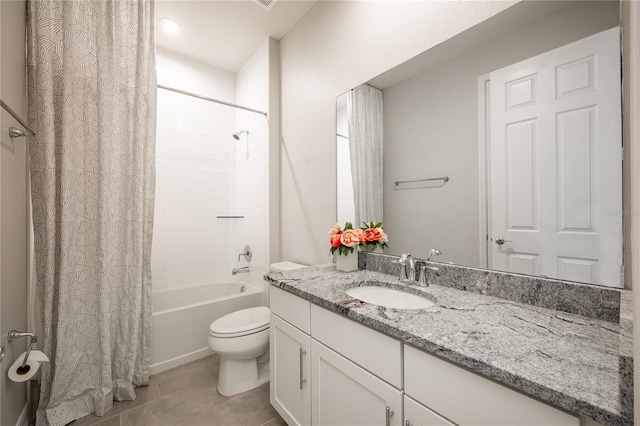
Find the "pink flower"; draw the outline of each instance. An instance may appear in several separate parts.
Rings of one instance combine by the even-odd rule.
[[[359,244],[361,240],[361,235],[363,239],[364,237],[362,231],[358,229],[347,229],[340,234],[340,241],[342,245],[349,247],[353,247]]]
[[[367,228],[364,232],[365,241],[368,242],[377,242],[380,240],[383,233],[381,228]]]
[[[376,230],[380,232],[380,242],[387,243],[388,241],[388,239],[387,235],[382,228],[376,228]]]
[[[339,233],[335,233],[330,236],[330,243],[332,247],[336,248],[340,246],[341,242],[341,236]]]
[[[338,224],[336,224],[330,229],[329,234],[331,235],[340,234],[342,230],[342,227]]]

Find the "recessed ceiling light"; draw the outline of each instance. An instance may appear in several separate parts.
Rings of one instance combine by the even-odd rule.
[[[181,30],[181,25],[176,21],[172,19],[168,18],[161,18],[159,22],[161,27],[168,33],[171,34],[178,34]]]

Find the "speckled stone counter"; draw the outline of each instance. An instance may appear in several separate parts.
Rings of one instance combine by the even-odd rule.
[[[615,322],[601,320],[439,285],[432,285],[427,288],[397,283],[397,276],[366,270],[347,273],[336,271],[334,266],[329,264],[283,273],[269,273],[266,278],[274,285],[332,311],[533,396],[574,413],[589,417],[605,425],[633,425],[631,313],[629,292],[621,291],[620,320]],[[344,290],[374,282],[382,286],[399,287],[416,294],[426,292],[437,298],[437,305],[430,308],[415,310],[392,309],[362,302],[347,295]]]

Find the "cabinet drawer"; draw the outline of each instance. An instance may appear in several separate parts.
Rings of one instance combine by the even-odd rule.
[[[579,426],[579,419],[574,416],[457,366],[409,346],[405,344],[404,357],[404,377],[406,394],[441,415],[461,426],[482,424],[495,426],[540,425],[550,426],[555,425],[564,425]]]
[[[270,311],[293,325],[307,334],[310,334],[310,302],[276,287],[272,286],[270,289]]]
[[[431,410],[408,397],[404,395],[404,412],[405,426],[456,426],[455,424],[450,422]]]
[[[321,342],[360,366],[398,388],[402,389],[402,343],[399,341],[341,316],[312,304],[311,309],[311,326],[313,338]]]

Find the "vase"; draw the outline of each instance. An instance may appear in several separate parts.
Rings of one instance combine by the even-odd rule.
[[[347,272],[352,272],[358,270],[358,252],[354,250],[354,252],[347,255],[343,255],[337,254],[337,261],[336,266],[337,270]]]

